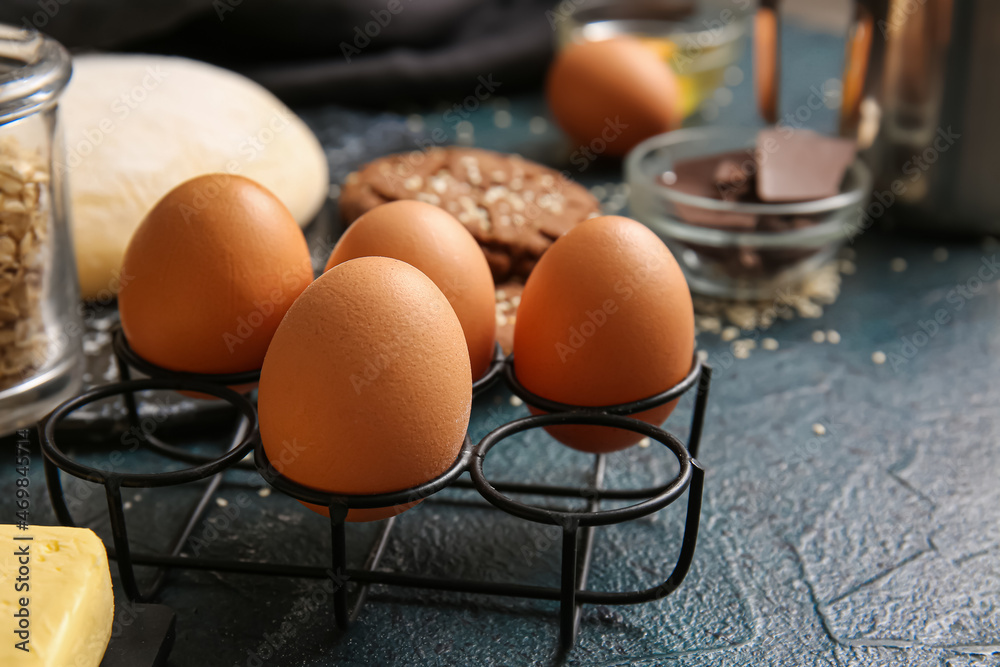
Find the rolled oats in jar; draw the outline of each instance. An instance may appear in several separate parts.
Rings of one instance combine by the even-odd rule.
[[[59,44],[41,34],[0,24],[0,435],[30,425],[80,389],[82,370],[78,292],[67,218],[64,176],[56,166],[61,163],[57,100],[70,76],[70,57]]]
[[[44,365],[47,345],[42,303],[44,267],[48,258],[48,211],[44,210],[43,188],[48,188],[48,172],[37,155],[23,149],[13,137],[2,137],[0,141],[0,389],[17,384],[31,376]]]

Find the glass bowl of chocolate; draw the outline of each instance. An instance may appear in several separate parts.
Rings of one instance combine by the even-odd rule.
[[[693,292],[714,296],[745,299],[769,298],[782,288],[800,281],[833,258],[839,248],[862,228],[861,216],[871,190],[871,171],[857,156],[854,141],[826,136],[807,130],[779,126],[760,130],[734,127],[689,128],[654,136],[635,147],[626,158],[625,173],[630,189],[630,213],[662,237],[679,261]]]

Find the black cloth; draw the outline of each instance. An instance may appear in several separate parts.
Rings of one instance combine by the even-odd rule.
[[[482,78],[500,83],[499,95],[540,83],[552,53],[555,24],[561,15],[550,0],[2,0],[0,11],[1,22],[33,27],[51,35],[76,52],[91,50],[124,51],[182,55],[208,61],[247,74],[292,104],[335,102],[364,106],[411,100],[422,102],[471,94]]]

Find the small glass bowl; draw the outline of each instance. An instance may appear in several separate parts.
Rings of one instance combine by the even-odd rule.
[[[571,10],[563,9],[564,2],[551,12],[550,21],[555,29],[558,48],[564,48],[573,42],[605,40],[625,35],[639,39],[671,66],[677,75],[681,91],[683,116],[689,117],[723,84],[725,70],[741,60],[749,30],[750,11],[731,0],[670,0],[574,0]]]
[[[774,204],[725,201],[682,192],[661,183],[660,175],[672,170],[676,161],[754,148],[758,130],[748,128],[724,127],[699,127],[679,130],[651,137],[634,148],[625,159],[625,176],[630,188],[630,210],[633,217],[647,225],[663,239],[680,263],[692,291],[711,296],[744,299],[766,299],[774,296],[779,289],[798,282],[834,257],[837,251],[859,226],[860,217],[871,191],[872,176],[869,168],[858,158],[848,167],[839,195],[812,201]],[[698,213],[760,216],[784,231],[734,231],[690,224],[679,212]]]

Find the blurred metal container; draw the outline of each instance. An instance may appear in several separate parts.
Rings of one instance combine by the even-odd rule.
[[[1000,233],[1000,127],[996,121],[1000,107],[1000,3],[996,0],[857,0],[846,46],[840,131],[844,136],[856,136],[876,175],[874,202],[879,202],[875,217],[892,217],[901,227],[926,229],[941,233]],[[755,19],[755,73],[759,106],[766,120],[775,122],[780,74],[779,0],[761,0]]]
[[[888,3],[883,21],[876,24],[875,38],[885,40],[880,81],[873,81],[872,98],[881,101],[881,129],[870,156],[877,170],[876,191],[898,192],[898,207],[891,214],[898,222],[948,233],[1000,233],[1000,39],[1000,3],[995,0],[894,0]]]

